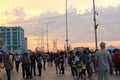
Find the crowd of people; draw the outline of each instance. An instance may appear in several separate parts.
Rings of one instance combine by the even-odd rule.
[[[53,67],[51,66],[55,65],[55,67],[56,74],[65,74],[65,68],[69,66],[71,69],[71,73],[74,79],[79,80],[86,80],[87,78],[91,80],[93,80],[93,73],[96,72],[98,73],[98,80],[109,80],[109,74],[113,74],[113,68],[115,68],[115,71],[116,75],[120,74],[120,50],[116,49],[112,51],[108,50],[105,50],[105,43],[103,42],[99,44],[101,49],[97,51],[93,52],[92,53],[89,49],[85,49],[82,51],[70,51],[67,55],[65,51],[63,51],[55,53],[50,52],[46,53],[36,52],[37,53],[33,52],[29,53],[29,54],[25,52],[26,53],[21,54],[15,53],[17,54],[13,54],[10,52],[8,53],[9,55],[4,56],[3,60],[4,64],[4,66],[0,66],[0,68],[4,68],[5,67],[6,72],[8,80],[11,80],[11,71],[14,67],[16,70],[16,72],[19,72],[19,66],[21,62],[22,68],[22,78],[25,79],[30,79],[34,76],[42,76],[42,69],[45,70],[46,70],[46,65],[50,67]]]
[[[5,66],[5,68],[7,75],[8,80],[11,80],[11,69],[12,71],[14,67],[17,73],[18,71],[19,73],[19,67],[21,62],[22,70],[22,78],[25,79],[30,79],[34,76],[42,76],[42,67],[45,71],[46,69],[46,65],[52,67],[54,63],[56,67],[56,74],[58,74],[58,66],[59,68],[59,72],[60,74],[64,74],[64,56],[62,52],[59,54],[61,54],[60,56],[56,53],[47,53],[35,52],[37,53],[33,52],[28,54],[28,53],[19,54],[17,53],[13,54],[10,52],[8,52],[8,55],[0,56],[2,57],[1,62],[3,61],[4,65],[4,66],[0,66],[0,68],[4,68]],[[36,74],[37,73],[39,74]]]

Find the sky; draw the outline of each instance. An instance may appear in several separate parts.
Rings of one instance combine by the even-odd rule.
[[[37,45],[39,37],[41,34],[41,30],[43,30],[44,32],[44,41],[46,46],[46,36],[45,29],[46,31],[46,25],[41,22],[43,22],[47,23],[48,22],[55,21],[49,24],[48,23],[49,37],[49,44],[51,51],[53,47],[53,40],[56,39],[57,39],[57,43],[58,49],[64,49],[65,39],[66,39],[65,24],[65,1],[67,0],[11,0],[0,0],[0,25],[9,26],[21,26],[25,31],[25,37],[29,38],[28,39],[28,48],[34,50],[34,49]],[[68,6],[66,7],[68,7],[67,12],[68,10],[68,27],[69,43],[71,44],[72,48],[77,47],[82,47],[82,46],[86,47],[95,48],[94,38],[93,15],[93,3],[92,5],[93,0],[68,0],[67,2]],[[96,7],[96,11],[98,14],[97,18],[98,30],[97,28],[98,43],[102,41],[105,41],[107,44],[107,46],[112,45],[116,45],[114,46],[120,47],[120,38],[118,34],[120,34],[120,22],[119,24],[120,18],[120,0],[95,0]]]

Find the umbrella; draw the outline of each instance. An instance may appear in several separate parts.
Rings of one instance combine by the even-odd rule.
[[[4,55],[8,55],[6,51],[2,50],[0,50],[0,54]]]
[[[118,49],[118,48],[112,45],[111,44],[108,48],[107,46],[107,50],[111,50]]]

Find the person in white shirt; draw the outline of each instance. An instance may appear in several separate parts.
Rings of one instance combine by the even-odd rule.
[[[98,80],[111,80],[109,79],[110,75],[110,69],[109,65],[112,65],[113,67],[112,59],[110,54],[109,51],[105,50],[106,46],[107,45],[103,42],[101,42],[100,45],[101,50],[97,51],[95,57],[95,61],[96,59],[95,63],[98,71]]]
[[[19,54],[17,52],[14,58],[16,67],[16,71],[18,72],[19,71],[19,67],[20,59],[21,58]]]

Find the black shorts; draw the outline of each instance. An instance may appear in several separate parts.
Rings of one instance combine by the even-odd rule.
[[[86,73],[86,69],[82,69],[82,74]]]

